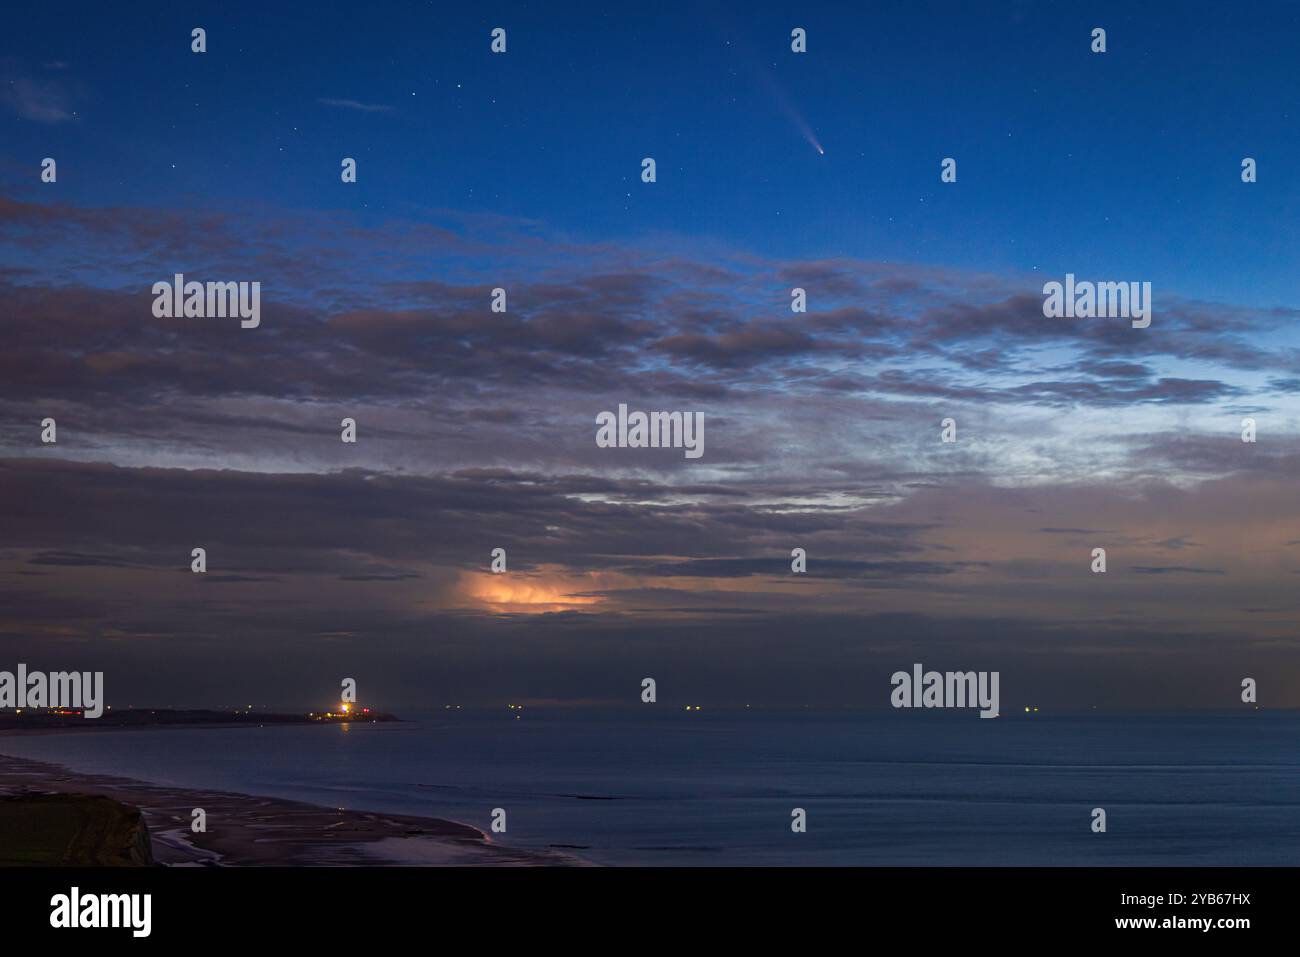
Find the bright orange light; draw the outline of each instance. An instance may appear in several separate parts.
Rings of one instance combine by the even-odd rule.
[[[590,586],[589,582],[579,579],[544,574],[525,577],[509,577],[505,575],[481,574],[463,575],[459,588],[462,594],[473,603],[486,605],[498,611],[533,614],[565,610],[580,606],[597,604],[600,599],[591,595],[573,594]]]

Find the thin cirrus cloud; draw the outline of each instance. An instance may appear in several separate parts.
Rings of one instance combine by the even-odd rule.
[[[0,58],[0,98],[8,109],[21,118],[50,126],[68,123],[78,117],[72,105],[73,95],[70,81],[64,76],[68,64],[58,61],[45,64],[39,71],[33,71],[13,57]]]
[[[317,102],[323,105],[362,112],[380,113],[391,112],[395,109],[390,105],[365,103],[351,98],[318,98]]]

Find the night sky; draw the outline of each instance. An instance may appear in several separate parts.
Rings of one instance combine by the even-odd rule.
[[[397,709],[526,701],[638,704],[641,677],[655,676],[664,703],[886,707],[895,669],[1000,670],[1004,708],[1240,708],[1240,679],[1256,677],[1262,706],[1300,707],[1300,73],[1300,8],[1293,4],[898,4],[518,5],[314,4],[309,14],[258,4],[14,7],[0,47],[0,668],[103,670],[110,704],[320,706],[353,676],[363,702]],[[1152,283],[1153,322],[1044,318],[1042,285],[1065,277]],[[702,412],[706,452],[597,448],[595,416],[618,407]],[[262,283],[261,326],[220,318],[155,319],[151,286],[173,277]],[[509,573],[488,573],[494,547],[507,549]],[[193,547],[208,549],[207,574],[189,572]],[[808,574],[790,573],[793,547],[808,550]],[[358,421],[358,443],[339,441],[343,416]],[[58,443],[42,445],[40,421],[56,418]],[[807,29],[808,53],[790,52],[792,28]],[[807,289],[808,313],[790,312],[793,287]],[[1107,574],[1089,571],[1094,547],[1107,548]],[[207,29],[207,53],[191,53],[191,28]],[[358,182],[340,182],[342,158],[357,159]],[[508,312],[489,310],[492,288],[508,290]],[[1090,52],[1092,28],[1107,29],[1107,53]],[[957,183],[940,182],[942,158],[957,159]],[[507,53],[490,52],[492,28],[507,30]],[[57,159],[57,183],[41,182],[42,158]],[[958,442],[939,442],[945,417],[957,420]],[[1241,442],[1242,418],[1257,420],[1258,442]],[[1242,158],[1257,160],[1258,182],[1242,183]],[[656,158],[657,182],[641,182],[642,158]]]

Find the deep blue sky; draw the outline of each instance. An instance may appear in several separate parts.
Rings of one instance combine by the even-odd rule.
[[[45,154],[61,161],[59,200],[95,205],[256,204],[411,215],[438,208],[533,218],[585,240],[665,234],[711,238],[767,256],[833,256],[1151,280],[1159,291],[1250,305],[1293,303],[1300,284],[1295,236],[1300,190],[1291,169],[1300,153],[1300,80],[1295,69],[1300,10],[1295,4],[1216,6],[1205,4],[869,4],[595,5],[323,4],[306,14],[268,4],[211,4],[183,14],[169,6],[19,5],[6,13],[5,76],[48,89],[75,118],[49,124],[8,111],[0,124],[9,194],[41,199],[34,170]],[[337,172],[344,154],[360,160],[360,183],[344,189]],[[509,53],[494,57],[487,46],[494,25],[508,29]],[[659,161],[659,183],[639,183],[639,160],[649,154]],[[788,33],[796,24],[809,30],[809,53],[791,54]],[[1261,181],[1247,188],[1239,180],[1240,159],[1256,157]],[[189,29],[208,29],[209,53],[189,53]],[[939,183],[939,160],[958,158],[958,184]],[[1089,53],[1091,27],[1108,29],[1108,53]],[[822,156],[800,135],[800,117],[827,149]],[[323,104],[328,98],[388,109],[367,111]]]

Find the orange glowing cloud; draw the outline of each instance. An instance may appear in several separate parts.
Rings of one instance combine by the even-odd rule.
[[[501,574],[477,573],[462,575],[459,587],[460,594],[474,605],[491,607],[495,611],[537,614],[547,612],[567,610],[599,603],[600,597],[587,594],[576,594],[590,589],[592,583],[584,578],[543,573],[526,575],[511,573]]]

